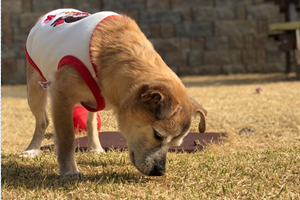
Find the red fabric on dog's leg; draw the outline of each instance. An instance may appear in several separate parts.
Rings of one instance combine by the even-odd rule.
[[[88,112],[85,108],[81,106],[75,105],[74,109],[73,110],[73,123],[75,131],[75,133],[79,132],[79,133],[83,131],[87,131],[87,127],[86,124],[88,116]],[[101,127],[101,119],[99,113],[97,113],[97,130],[100,131]]]

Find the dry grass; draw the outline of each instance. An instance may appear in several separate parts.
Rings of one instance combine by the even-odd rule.
[[[83,181],[59,178],[55,152],[45,152],[40,156],[32,160],[17,157],[27,146],[32,136],[34,125],[34,121],[27,105],[25,86],[2,86],[2,99],[1,169],[2,199],[300,199],[300,82],[292,81],[294,77],[289,77],[279,74],[267,75],[245,75],[194,77],[186,77],[182,78],[191,95],[197,100],[208,110],[207,131],[220,132],[227,132],[229,136],[223,143],[209,146],[204,152],[190,154],[184,153],[178,154],[169,152],[166,175],[162,177],[148,177],[141,174],[130,164],[129,158],[126,152],[110,152],[100,155],[94,155],[86,153],[77,153],[76,157],[79,167],[85,174]],[[102,131],[113,131],[118,130],[115,121],[110,112],[101,113],[102,122]],[[239,135],[239,131],[246,128],[255,131],[251,134]],[[262,86],[264,90],[261,95],[255,93],[256,86]],[[192,131],[196,131],[197,121],[194,121]],[[47,132],[52,133],[54,129],[50,126]],[[51,143],[51,140],[45,140],[43,144]]]

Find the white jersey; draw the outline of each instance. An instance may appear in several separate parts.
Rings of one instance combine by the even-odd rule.
[[[53,74],[61,67],[68,64],[73,66],[82,76],[93,93],[97,93],[94,87],[100,88],[90,81],[91,78],[95,80],[97,79],[97,71],[91,60],[90,53],[90,40],[96,27],[100,24],[102,20],[110,16],[114,16],[119,14],[113,12],[107,11],[91,14],[73,9],[59,9],[50,12],[40,18],[36,25],[31,30],[27,39],[25,50],[27,58],[30,63],[39,73],[43,78],[46,81],[40,84],[46,87],[53,81]]]

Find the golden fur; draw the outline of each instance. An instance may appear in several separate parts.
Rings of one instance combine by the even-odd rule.
[[[199,126],[200,133],[205,131],[205,119],[206,111],[196,102],[190,98],[183,84],[177,76],[164,62],[154,49],[152,45],[133,20],[125,16],[117,18],[110,18],[105,20],[97,27],[91,40],[91,51],[92,61],[96,64],[99,80],[96,81],[100,87],[106,103],[106,109],[113,109],[118,121],[119,127],[121,132],[127,140],[131,163],[143,174],[159,176],[164,174],[167,152],[170,146],[179,145],[190,128],[192,116],[196,113],[200,113],[201,119]],[[64,176],[81,176],[82,172],[77,169],[74,150],[75,146],[72,116],[73,107],[76,103],[83,102],[91,107],[95,107],[94,97],[77,71],[71,66],[64,66],[54,74],[55,80],[51,84],[49,91],[51,99],[51,110],[55,132],[55,138],[60,174]],[[36,120],[36,127],[33,138],[29,146],[20,156],[32,157],[38,154],[41,143],[45,130],[48,125],[48,118],[46,112],[46,105],[47,91],[38,86],[38,81],[42,79],[34,69],[27,62],[28,99],[29,105]],[[98,139],[97,127],[95,113],[88,113],[88,135],[91,151],[98,153],[104,152]]]

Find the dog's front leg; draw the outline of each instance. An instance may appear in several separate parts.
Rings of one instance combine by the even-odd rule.
[[[100,143],[98,135],[97,126],[97,117],[96,113],[92,112],[88,112],[87,127],[88,133],[88,137],[90,148],[90,152],[93,153],[100,153],[104,152],[104,151]]]
[[[57,87],[60,84],[53,83],[53,87],[51,89],[51,98],[52,96],[51,106],[52,116],[55,133],[55,139],[56,151],[59,165],[60,175],[65,177],[78,178],[83,176],[82,172],[78,171],[75,159],[75,138],[72,117],[72,113],[75,103],[71,93],[67,90],[62,90],[63,86]]]

